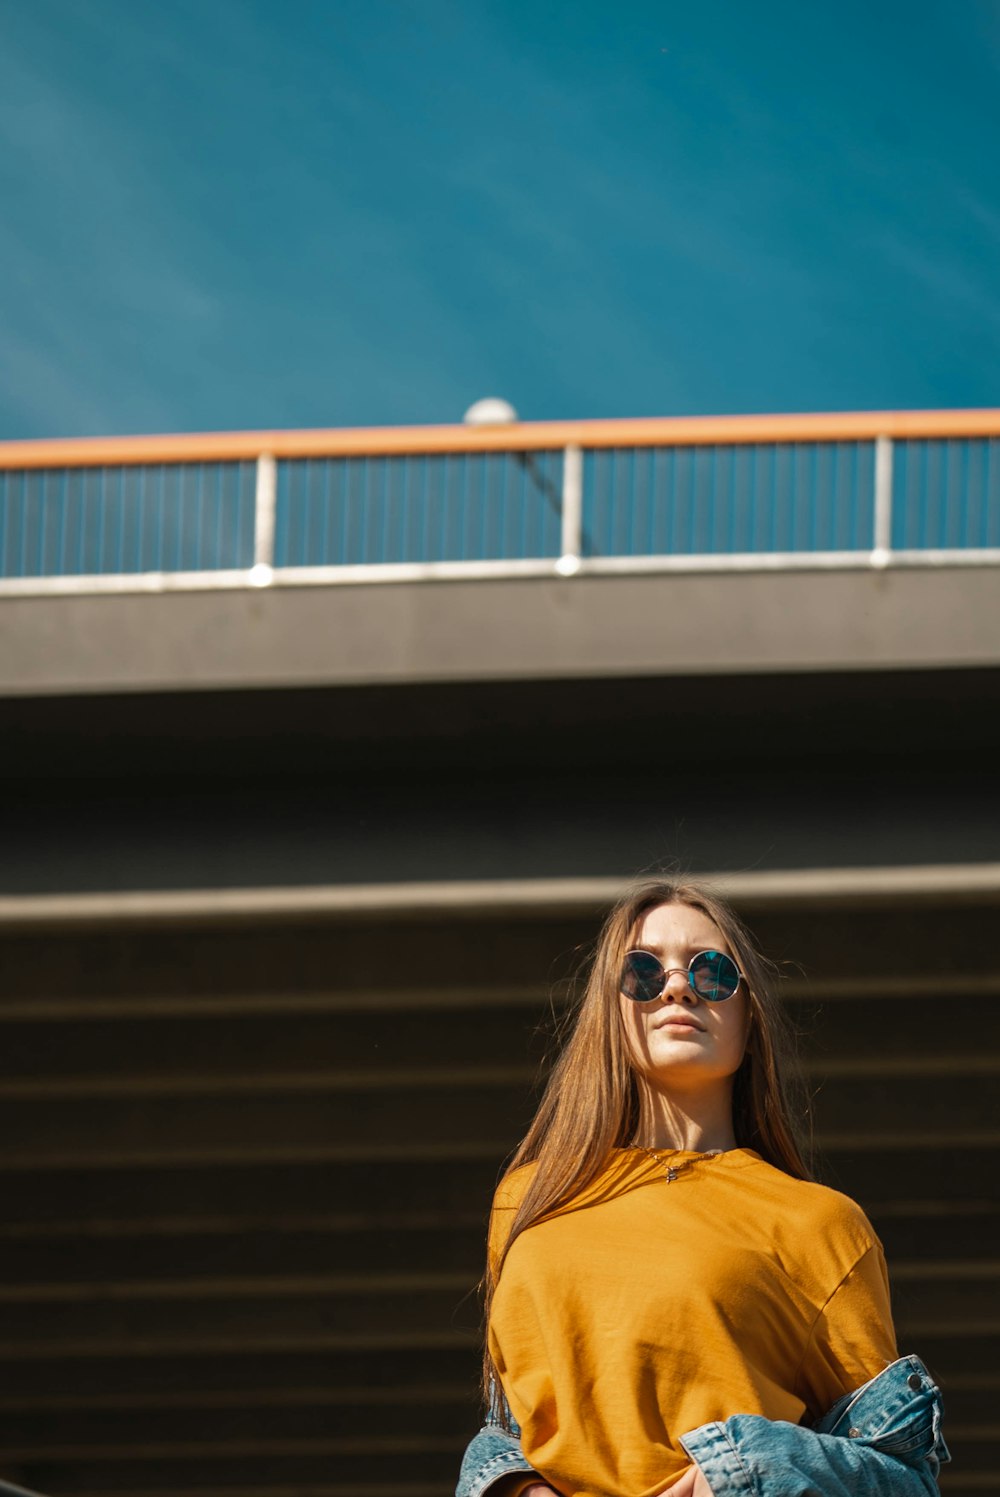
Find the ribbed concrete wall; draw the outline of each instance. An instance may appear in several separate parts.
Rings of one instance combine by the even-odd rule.
[[[485,1212],[498,1167],[526,1121],[546,1031],[596,921],[538,912],[531,918],[401,921],[8,934],[0,1022],[0,1286],[0,1474],[47,1492],[145,1497],[237,1490],[247,1496],[446,1497],[475,1414],[476,1299]],[[890,1254],[901,1346],[922,1354],[945,1387],[955,1463],[943,1485],[953,1493],[999,1491],[996,1334],[1000,1318],[1000,1140],[994,1103],[1000,1064],[1000,983],[993,903],[759,911],[753,920],[765,949],[789,963],[788,998],[803,1034],[827,1176],[862,1200]]]

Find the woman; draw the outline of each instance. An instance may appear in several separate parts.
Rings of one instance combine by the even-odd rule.
[[[485,1286],[488,1324],[484,1374],[493,1413],[466,1453],[458,1497],[540,1497],[553,1491],[578,1497],[697,1497],[900,1494],[935,1493],[938,1463],[948,1455],[939,1434],[939,1392],[917,1358],[897,1359],[883,1252],[863,1212],[849,1199],[812,1181],[798,1144],[782,1064],[786,1046],[782,1015],[770,988],[768,967],[727,905],[694,886],[656,881],[624,898],[605,925],[573,1032],[553,1071],[537,1113],[494,1198]]]

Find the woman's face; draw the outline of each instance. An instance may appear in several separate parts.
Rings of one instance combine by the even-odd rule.
[[[742,1062],[748,1032],[749,1010],[744,981],[733,997],[721,1002],[710,1002],[696,996],[688,985],[687,968],[692,956],[709,949],[733,955],[721,931],[704,912],[679,902],[657,905],[643,916],[629,947],[652,952],[669,974],[662,994],[651,1002],[639,1003],[620,995],[621,1013],[627,1042],[637,1071],[657,1090],[680,1093],[727,1084]]]

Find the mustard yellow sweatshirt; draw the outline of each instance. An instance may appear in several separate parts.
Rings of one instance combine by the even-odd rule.
[[[745,1412],[797,1423],[816,1418],[841,1396],[879,1373],[896,1355],[885,1264],[880,1244],[860,1207],[837,1191],[788,1176],[745,1148],[713,1156],[663,1151],[659,1161],[637,1150],[615,1150],[598,1180],[566,1207],[519,1235],[510,1249],[495,1293],[488,1332],[489,1344],[529,1462],[566,1497],[652,1497],[690,1465],[678,1438],[706,1422]],[[504,1179],[493,1202],[490,1251],[496,1261],[533,1168],[529,1165]]]

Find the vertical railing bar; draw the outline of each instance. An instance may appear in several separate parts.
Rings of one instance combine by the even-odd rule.
[[[68,487],[70,479],[70,470],[63,468],[61,472],[61,487],[59,517],[57,529],[56,560],[55,564],[59,576],[65,573],[64,549],[65,545],[68,501]]]
[[[309,475],[308,490],[309,539],[306,555],[306,564],[312,566],[322,563],[322,538],[324,525],[323,508],[323,477],[328,459],[318,457],[312,460],[312,468]]]
[[[506,452],[497,452],[490,457],[490,499],[482,517],[482,529],[478,544],[482,557],[500,558],[500,537],[503,531],[504,500],[506,500],[507,469],[510,459]]]
[[[873,534],[872,565],[883,566],[887,564],[891,556],[893,534],[892,525],[893,489],[893,443],[891,438],[881,434],[875,441]]]
[[[62,503],[58,533],[56,566],[58,575],[73,575],[72,553],[74,548],[74,528],[77,508],[76,503],[77,483],[81,476],[81,470],[72,468],[63,468]]]
[[[384,455],[378,458],[379,495],[378,506],[381,534],[378,550],[378,560],[384,562],[390,559],[391,546],[390,541],[390,504],[389,500],[390,460],[388,456]]]
[[[292,567],[306,565],[309,560],[312,485],[311,458],[307,455],[282,460],[275,465],[271,559],[271,567]],[[255,535],[256,531],[256,509],[255,505]]]
[[[667,477],[667,510],[666,551],[670,554],[676,554],[679,516],[679,502],[677,492],[677,460],[678,448],[663,448]]]
[[[526,557],[528,545],[527,521],[528,515],[527,492],[527,469],[525,464],[517,463],[515,471],[515,483],[519,490],[517,502],[519,519],[517,547],[517,554],[522,558]]]
[[[500,554],[500,535],[503,531],[503,504],[509,458],[507,452],[490,452],[490,478],[487,485],[488,495],[487,503],[482,511],[482,521],[479,530],[479,554],[482,558],[493,557],[495,561]]]
[[[759,444],[753,443],[748,445],[747,456],[748,480],[748,526],[749,550],[755,553],[758,549],[758,537],[757,533],[758,523],[757,484]]]
[[[165,542],[165,515],[166,509],[164,491],[165,480],[164,467],[162,462],[156,465],[156,547],[153,570],[160,571],[164,570],[163,561]]]
[[[398,542],[398,531],[393,492],[393,458],[386,453],[380,459],[381,484],[380,489],[380,505],[382,517],[382,529],[381,560],[385,562],[398,560],[401,549]]]
[[[578,568],[582,547],[583,483],[583,448],[576,444],[569,444],[564,448],[563,455],[560,550],[559,567],[562,572],[569,574]]]
[[[359,489],[361,508],[361,559],[363,564],[370,565],[372,561],[373,539],[373,508],[371,499],[372,491],[372,456],[366,452],[359,459],[360,482]]]
[[[502,524],[498,540],[499,556],[504,560],[509,559],[514,553],[513,528],[514,524],[514,510],[511,496],[512,486],[513,465],[510,453],[503,453],[501,457],[500,478],[500,486],[502,498]],[[545,454],[542,454],[540,460],[547,477]]]
[[[920,491],[920,473],[923,460],[923,446],[918,452],[916,443],[911,440],[903,444],[901,450],[903,458],[906,476],[900,540],[902,548],[908,548],[912,543],[912,518],[915,507],[919,505]],[[894,524],[894,542],[897,537]]]
[[[720,454],[720,448],[718,444],[714,444],[710,450],[708,519],[706,553],[715,555],[717,550],[717,536],[716,532],[717,516],[717,482]]]
[[[825,548],[835,550],[840,548],[840,530],[839,495],[841,474],[840,451],[840,444],[834,441],[830,443],[827,452],[827,467],[828,519],[825,540]]]
[[[636,553],[636,538],[639,532],[639,506],[645,498],[639,478],[639,453],[637,448],[629,448],[629,469],[627,469],[627,485],[629,485],[629,554],[632,558]]]
[[[614,500],[616,479],[615,468],[615,453],[613,448],[604,448],[601,453],[603,479],[602,494],[602,511],[603,553],[609,555],[615,554],[616,545],[615,536],[615,504]]]
[[[789,537],[789,551],[798,551],[799,515],[799,491],[801,487],[802,457],[798,442],[791,442],[789,446],[789,514],[792,519]]]
[[[478,485],[482,498],[479,506],[473,506],[471,514],[467,508],[463,509],[465,529],[462,542],[462,555],[468,559],[485,559],[489,555],[493,516],[496,501],[495,488],[495,462],[492,454],[479,454],[479,474]],[[463,463],[466,473],[475,459],[474,455],[464,454]],[[467,476],[461,490],[468,492],[470,487]]]
[[[92,477],[92,471],[88,469],[81,472],[81,497],[79,509],[79,520],[76,549],[77,561],[76,571],[78,575],[85,572],[85,549],[87,530],[86,522],[89,487]]]
[[[428,491],[432,484],[433,476],[432,466],[437,460],[432,456],[421,458],[421,469],[420,502],[418,508],[418,514],[420,518],[420,561],[428,561],[430,549],[430,506],[428,500]]]
[[[186,480],[190,472],[190,464],[181,464],[174,469],[177,481],[175,506],[176,510],[176,522],[174,528],[173,570],[179,569],[183,550],[183,539],[188,491]]]
[[[452,481],[451,454],[444,454],[442,464],[442,501],[440,511],[440,521],[438,529],[438,535],[437,554],[432,558],[438,560],[444,558],[447,554],[448,520],[450,500],[450,485]]]
[[[687,516],[688,520],[687,542],[686,553],[691,555],[695,549],[695,531],[697,516],[697,488],[698,472],[697,457],[699,449],[695,447],[686,447],[682,449],[674,449],[679,459],[683,450],[684,462],[684,470],[686,475],[688,492]]]
[[[970,455],[970,441],[964,440],[960,444],[956,444],[958,448],[957,455],[959,459],[959,514],[957,547],[964,549],[967,545],[968,523],[968,502]]]
[[[512,555],[512,547],[511,526],[512,522],[512,505],[510,499],[510,485],[512,466],[510,453],[500,454],[499,483],[501,498],[501,522],[497,537],[497,553],[499,558],[506,560]],[[545,454],[541,454],[541,465],[547,476]]]
[[[321,564],[330,565],[329,544],[331,489],[331,471],[333,459],[328,455],[323,462],[322,505],[322,516],[320,528],[320,556]]]
[[[37,532],[36,543],[36,575],[42,575],[44,568],[44,538],[47,492],[50,475],[50,470],[45,469],[40,475]]]
[[[632,505],[632,487],[633,471],[628,449],[614,448],[613,453],[612,513],[614,521],[614,545],[616,554],[629,554]]]
[[[470,455],[475,463],[476,454],[461,453],[456,456],[453,469],[452,500],[450,511],[452,526],[452,543],[456,559],[467,559],[466,551],[469,529],[468,521],[469,517],[463,502],[463,496],[470,484]],[[484,472],[482,468],[482,458],[479,454],[480,466],[478,473],[473,469],[474,480],[478,485],[479,494],[485,494]],[[485,505],[485,499],[480,504],[480,515]]]
[[[235,465],[234,529],[232,550],[233,564],[237,568],[241,566],[242,558],[242,519],[244,475],[245,464],[241,461]]]
[[[105,506],[103,499],[108,472],[107,467],[102,466],[101,470],[102,480],[98,494],[97,527],[97,564],[96,569],[98,573],[103,573],[104,569]]]
[[[228,465],[219,462],[214,465],[214,498],[213,502],[215,515],[214,536],[214,557],[213,566],[218,570],[221,566],[222,541],[223,527],[222,523],[224,502],[224,470]]]
[[[603,492],[603,509],[604,521],[602,527],[605,537],[604,548],[607,555],[615,554],[615,505],[614,501],[616,478],[614,448],[602,450],[602,469],[604,477]]]
[[[739,548],[740,534],[740,514],[742,494],[743,464],[743,450],[741,444],[734,443],[728,447],[729,458],[728,465],[727,504],[729,515],[729,525],[728,550],[731,554]]]
[[[341,522],[340,526],[341,538],[340,559],[342,564],[348,564],[349,556],[349,547],[350,523],[349,517],[352,488],[351,479],[351,468],[352,460],[349,456],[341,459],[340,476]]]
[[[410,561],[411,521],[409,490],[409,474],[413,458],[406,455],[394,460],[393,473],[395,501],[398,509],[399,519],[399,561]]]
[[[80,553],[83,523],[82,517],[86,494],[86,486],[89,470],[84,467],[76,471],[74,489],[74,499],[71,511],[72,521],[68,534],[66,563],[68,572],[79,574],[82,570],[80,563]],[[73,560],[74,554],[77,559],[75,567]]]
[[[310,457],[306,455],[291,462],[289,468],[288,503],[286,507],[287,529],[284,547],[281,554],[286,557],[289,565],[301,566],[305,563],[309,520],[310,484]]]
[[[600,498],[601,530],[601,554],[612,555],[614,550],[613,521],[613,449],[602,449],[598,455],[600,464],[601,479]]]
[[[19,576],[27,576],[27,533],[28,475],[26,471],[21,473],[21,487],[19,553]]]
[[[226,565],[238,569],[241,564],[240,529],[240,516],[243,486],[243,461],[238,461],[233,464],[231,472],[231,485],[226,489],[227,507],[223,528],[222,544],[225,548]],[[228,514],[231,506],[232,514]]]
[[[274,564],[274,554],[277,492],[277,465],[274,455],[263,452],[257,457],[254,505],[254,545],[252,575],[255,585],[265,585],[271,581]]]
[[[127,471],[123,465],[118,471],[118,518],[116,542],[116,558],[115,571],[120,574],[124,571],[125,527],[127,508],[126,473]]]
[[[55,554],[52,558],[52,565],[51,569],[57,576],[63,561],[63,540],[66,533],[66,485],[69,480],[69,470],[60,468],[60,485],[58,485],[58,518],[55,522]]]
[[[134,560],[134,568],[138,573],[143,571],[144,512],[145,500],[145,487],[146,465],[141,463],[137,470],[137,521],[135,535]]]
[[[950,455],[949,446],[946,439],[942,439],[940,445],[940,472],[939,481],[936,487],[936,501],[934,513],[933,542],[934,547],[941,547],[946,544],[946,529],[947,501],[950,484]]]
[[[638,482],[638,452],[634,447],[629,450],[626,477],[627,496],[626,503],[626,518],[627,522],[626,545],[628,555],[635,555],[636,531],[639,487]]]
[[[458,534],[458,549],[464,561],[476,561],[476,535],[482,541],[482,519],[490,501],[490,456],[485,452],[464,452],[461,456],[461,484],[457,486],[460,499],[457,512],[461,522]]]

